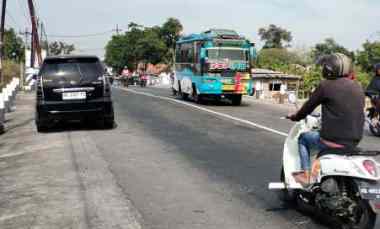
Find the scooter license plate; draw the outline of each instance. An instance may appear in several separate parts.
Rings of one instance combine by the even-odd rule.
[[[380,187],[360,187],[360,192],[365,199],[380,199]]]

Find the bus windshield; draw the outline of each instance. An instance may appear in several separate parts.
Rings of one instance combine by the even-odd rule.
[[[208,58],[213,60],[226,59],[237,61],[245,61],[247,60],[246,55],[246,51],[242,49],[209,49],[207,50],[208,54]]]

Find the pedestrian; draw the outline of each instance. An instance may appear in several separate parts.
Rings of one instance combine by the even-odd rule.
[[[256,81],[255,85],[256,95],[256,99],[260,99],[262,96],[262,90],[263,90],[261,81],[257,80],[259,81]]]
[[[280,94],[279,103],[282,104],[284,103],[285,97],[287,93],[287,85],[285,84],[281,84],[280,89]]]

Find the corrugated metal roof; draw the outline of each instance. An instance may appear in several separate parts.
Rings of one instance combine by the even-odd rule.
[[[300,76],[289,74],[282,73],[277,71],[273,71],[268,69],[252,69],[252,78],[255,79],[255,78],[258,79],[295,79],[299,80],[303,78]]]

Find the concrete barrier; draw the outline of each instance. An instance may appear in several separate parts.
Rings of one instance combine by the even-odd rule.
[[[14,111],[15,109],[16,93],[16,83],[14,79],[10,82],[9,86],[10,90],[9,96],[10,98],[10,112]]]
[[[5,110],[4,97],[2,91],[0,94],[0,134],[4,133],[5,127]]]
[[[7,86],[7,91],[8,95],[7,93],[8,99],[8,108],[7,112],[12,112],[12,108],[14,105],[14,101],[12,95],[13,97],[13,89],[11,84],[10,82]]]
[[[8,113],[13,111],[17,108],[15,107],[16,97],[17,93],[20,88],[20,80],[17,78],[13,78],[12,81],[5,86],[0,93],[0,134],[4,133],[5,129],[5,123],[6,113]]]
[[[4,103],[4,108],[5,112],[9,112],[9,103],[8,90],[8,86],[7,86],[5,87],[4,87],[2,91],[2,95]]]

